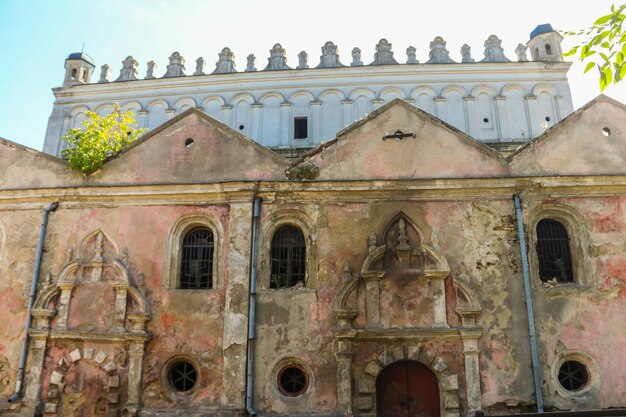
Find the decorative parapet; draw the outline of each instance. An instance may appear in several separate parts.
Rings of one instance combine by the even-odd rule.
[[[227,46],[218,54],[219,58],[216,64],[216,68],[212,74],[223,74],[236,72],[235,67],[234,57],[234,53]]]
[[[291,69],[288,65],[287,67],[286,50],[280,45],[282,44],[276,43],[270,51],[270,56],[268,59],[268,64],[264,70],[280,70]]]
[[[557,40],[550,38],[546,45],[540,45],[532,50],[534,61],[550,60],[555,61],[562,61],[559,34],[541,34],[543,37],[552,36]],[[484,43],[484,57],[480,62],[496,63],[501,62],[512,62],[505,56],[501,40],[495,35],[490,35]],[[446,47],[446,41],[438,35],[430,44],[429,59],[424,63],[429,64],[455,64]],[[328,40],[321,48],[320,63],[313,68],[337,68],[346,66],[340,62],[337,45]],[[370,65],[382,65],[399,64],[394,57],[391,43],[383,38],[376,44],[374,60]],[[271,48],[267,66],[262,70],[267,71],[293,69],[287,65],[286,51],[279,42]],[[234,54],[227,46],[218,54],[219,58],[215,70],[210,74],[219,74],[236,73]],[[169,64],[163,78],[185,76],[185,60],[178,52],[174,52],[169,58]],[[137,62],[132,56],[128,56],[123,62],[119,77],[114,81],[126,81],[137,80]],[[417,48],[410,46],[406,49],[406,64],[412,65],[421,63],[417,57]],[[520,43],[515,50],[517,62],[528,62],[527,52],[528,47]],[[471,47],[465,43],[460,50],[462,63],[471,63],[475,62],[471,55]],[[308,54],[305,50],[298,53],[298,65],[295,69],[305,69],[312,68],[308,62]],[[363,66],[360,48],[354,47],[351,52],[352,60],[349,66]],[[101,66],[101,73],[98,83],[111,82],[111,68],[106,64]],[[247,57],[245,72],[253,72],[257,71],[255,64],[256,56],[250,53]],[[192,75],[206,75],[204,58],[200,57],[196,61],[195,71]],[[148,61],[145,79],[154,79],[157,67],[155,61]]]
[[[376,46],[376,52],[374,55],[374,61],[369,65],[379,65],[398,64],[398,62],[394,59],[392,49],[392,44],[383,38],[379,42]]]
[[[119,77],[114,81],[126,81],[137,80],[137,69],[138,63],[132,56],[128,56],[122,63],[122,67]]]
[[[164,78],[172,77],[185,76],[184,69],[185,71],[185,65],[184,67],[185,60],[178,52],[174,52],[169,58],[169,63],[166,73],[163,77]]]
[[[354,47],[351,53],[352,55],[352,61],[351,66],[361,66],[364,64],[361,60],[361,51],[358,47]]]
[[[476,61],[471,57],[471,48],[469,45],[465,44],[461,47],[462,63],[472,63]]]
[[[485,48],[484,55],[484,59],[480,62],[510,62],[510,60],[504,55],[504,51],[501,45],[502,41],[495,35],[490,35],[484,43]]]
[[[425,63],[430,64],[437,64],[456,63],[449,56],[449,52],[446,48],[446,43],[442,37],[438,36],[430,43],[429,60]]]
[[[322,54],[320,57],[320,64],[315,68],[328,68],[343,67],[344,65],[339,61],[338,48],[333,42],[329,41],[324,44],[325,45],[321,48]]]

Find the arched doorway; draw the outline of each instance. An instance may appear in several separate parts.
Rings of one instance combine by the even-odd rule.
[[[418,362],[409,360],[403,360],[391,364],[381,371],[377,378],[376,383],[377,417],[440,417],[440,398],[437,378],[433,372],[424,365]]]

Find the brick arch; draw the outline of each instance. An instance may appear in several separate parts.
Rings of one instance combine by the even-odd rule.
[[[69,352],[69,358],[64,354],[50,373],[49,378],[50,382],[46,391],[46,396],[44,405],[45,415],[51,417],[60,415],[60,409],[59,408],[65,384],[65,376],[72,367],[82,362],[86,362],[94,366],[106,374],[106,382],[105,386],[106,396],[106,406],[105,415],[119,415],[120,401],[120,376],[118,373],[118,367],[113,360],[108,360],[108,355],[101,350],[96,353],[95,349],[91,348],[77,348]]]
[[[359,390],[359,401],[355,408],[360,415],[375,415],[376,405],[376,380],[378,376],[385,368],[393,363],[405,360],[414,361],[424,365],[434,373],[438,381],[441,400],[441,416],[459,416],[459,400],[458,375],[452,372],[443,358],[426,350],[422,345],[405,347],[398,346],[391,348],[387,348],[375,359],[368,362],[364,369],[364,380],[357,383]]]

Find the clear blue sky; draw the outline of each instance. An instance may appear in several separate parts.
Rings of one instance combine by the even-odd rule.
[[[0,137],[41,150],[54,97],[50,89],[61,85],[64,74],[64,61],[69,53],[83,50],[95,60],[96,68],[92,81],[97,81],[101,64],[110,64],[115,78],[126,55],[133,55],[139,62],[139,74],[143,78],[148,60],[157,61],[159,75],[164,74],[168,55],[177,50],[187,59],[187,73],[193,73],[196,57],[203,56],[207,63],[207,70],[213,70],[219,51],[227,45],[236,53],[237,70],[245,70],[245,57],[252,52],[257,56],[257,67],[262,67],[274,43],[279,42],[287,49],[288,63],[296,67],[298,51],[307,50],[310,64],[318,64],[321,46],[329,39],[338,45],[341,59],[349,63],[351,48],[361,47],[364,62],[371,62],[376,42],[384,36],[392,43],[396,56],[403,60],[407,46],[415,46],[420,63],[427,60],[429,42],[437,35],[444,36],[453,59],[460,60],[460,48],[465,42],[469,44],[476,59],[482,59],[485,39],[492,33],[501,37],[507,57],[515,59],[514,50],[518,43],[525,43],[531,30],[538,24],[551,23],[556,29],[577,29],[587,26],[597,17],[608,11],[612,2],[605,0],[540,0],[511,1],[461,0],[420,1],[394,0],[376,1],[328,0],[303,1],[283,0],[205,0],[201,1],[129,0],[88,1],[81,0],[0,0],[0,42],[3,62],[0,66]],[[599,93],[596,79],[590,74],[582,76],[583,65],[575,62],[569,74],[575,108],[579,107]],[[626,104],[626,83],[606,90],[607,94]],[[566,39],[565,48],[573,44],[573,40]]]

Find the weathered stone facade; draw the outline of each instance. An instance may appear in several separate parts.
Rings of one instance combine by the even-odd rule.
[[[32,273],[43,208],[58,201],[59,207],[50,212],[32,317],[22,399],[3,406],[2,416],[175,416],[232,416],[245,414],[247,404],[260,415],[343,416],[349,409],[356,416],[381,416],[388,401],[379,382],[398,364],[415,364],[435,379],[437,415],[446,417],[531,409],[538,399],[534,391],[522,264],[513,195],[520,195],[527,242],[543,401],[551,409],[624,408],[626,340],[626,257],[626,107],[602,95],[507,158],[451,126],[401,100],[392,101],[341,132],[337,138],[291,163],[196,109],[190,109],[157,128],[105,164],[101,170],[86,177],[68,170],[64,161],[3,140],[0,145],[0,305],[6,313],[0,332],[0,399],[9,398],[16,387]],[[557,220],[568,231],[573,277],[569,282],[539,276],[537,224],[544,219]],[[186,236],[193,230],[211,231],[210,284],[200,288],[181,288]],[[291,285],[276,283],[275,237],[288,228],[302,235],[303,276]],[[582,364],[588,377],[576,390],[564,387],[559,371],[568,361]],[[303,378],[293,391],[283,378]],[[257,197],[262,199],[258,218],[252,203]],[[250,276],[255,277],[256,290],[250,294]],[[250,340],[249,327],[252,319],[256,337]],[[246,389],[253,395],[246,405]]]

